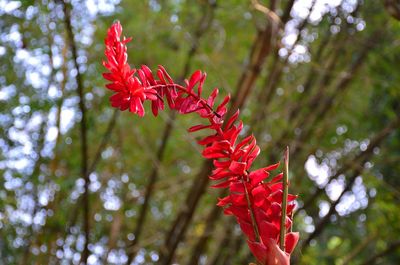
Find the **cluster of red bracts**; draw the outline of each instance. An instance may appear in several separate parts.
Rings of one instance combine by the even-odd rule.
[[[110,98],[112,106],[124,110],[143,116],[145,112],[143,106],[144,100],[150,100],[153,114],[157,115],[159,110],[164,110],[164,99],[166,99],[170,108],[185,114],[194,112],[208,120],[208,124],[192,126],[188,131],[192,132],[207,129],[214,133],[197,142],[205,147],[202,156],[208,159],[212,159],[215,167],[209,179],[217,182],[212,188],[229,188],[229,195],[219,200],[218,205],[224,208],[224,214],[235,216],[242,230],[247,237],[247,241],[251,251],[259,262],[264,265],[285,265],[290,263],[290,255],[298,240],[298,233],[289,232],[292,224],[291,218],[294,206],[295,196],[289,194],[285,227],[286,233],[284,251],[279,248],[280,223],[282,210],[282,173],[269,180],[270,172],[280,166],[278,164],[252,171],[250,169],[253,162],[259,154],[260,150],[256,143],[256,139],[251,135],[238,142],[238,137],[243,127],[243,123],[238,120],[239,110],[224,124],[229,96],[225,97],[218,106],[214,107],[218,92],[216,88],[207,99],[202,98],[202,89],[206,76],[203,72],[197,71],[182,85],[176,84],[164,68],[160,65],[155,76],[147,66],[143,66],[139,69],[131,69],[127,61],[127,49],[126,45],[131,39],[121,38],[122,30],[120,23],[116,22],[110,28],[105,42],[106,46],[105,54],[108,60],[102,64],[110,71],[102,75],[111,82],[107,87],[116,93]]]

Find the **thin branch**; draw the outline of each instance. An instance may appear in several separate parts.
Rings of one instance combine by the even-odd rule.
[[[152,197],[156,181],[158,177],[159,173],[159,166],[154,166],[149,178],[149,181],[146,187],[145,194],[145,198],[143,203],[140,208],[138,217],[136,225],[133,233],[135,237],[131,244],[129,245],[128,252],[128,260],[127,264],[130,264],[135,256],[138,249],[136,247],[138,243],[145,223],[145,219],[147,214],[150,200]],[[156,163],[160,164],[163,159],[166,148],[167,143],[172,131],[173,125],[173,118],[176,116],[172,116],[171,120],[167,121],[165,129],[164,129],[160,147],[157,152],[156,159]]]
[[[192,250],[190,258],[187,264],[188,265],[195,264],[199,264],[199,260],[205,249],[208,241],[209,239],[213,234],[214,229],[216,221],[220,217],[222,212],[220,208],[216,205],[214,205],[212,209],[209,213],[206,220],[205,225],[204,223],[205,228],[202,234],[198,240],[193,250]],[[224,194],[224,191],[220,192]],[[227,226],[231,228],[231,225]],[[221,250],[224,246],[220,249]]]
[[[201,197],[204,193],[208,183],[209,183],[208,176],[211,171],[213,167],[212,161],[206,160],[201,167],[201,171],[198,172],[189,191],[184,204],[173,223],[169,231],[163,246],[161,252],[160,264],[169,264],[172,260],[178,244],[184,237],[188,226],[194,214],[194,209],[196,209]]]
[[[265,29],[258,33],[256,38],[253,43],[249,57],[249,64],[245,66],[243,71],[239,79],[237,84],[237,88],[235,94],[232,99],[231,107],[227,114],[228,117],[234,113],[244,105],[249,95],[252,91],[255,85],[255,83],[260,74],[261,70],[263,67],[265,61],[271,50],[273,39],[276,37],[277,33],[271,25],[267,25]]]
[[[377,260],[384,257],[400,248],[400,240],[396,240],[388,244],[387,248],[380,252],[374,255],[367,260],[362,263],[361,265],[372,265],[376,264]]]
[[[68,80],[67,65],[67,52],[68,50],[65,44],[64,46],[61,53],[62,53],[63,63],[61,67],[61,70],[63,78],[61,82],[60,83],[60,90],[61,97],[58,99],[56,104],[57,106],[56,127],[58,132],[55,140],[54,155],[54,159],[52,159],[50,166],[51,173],[52,174],[49,174],[54,176],[57,169],[58,168],[59,158],[60,153],[58,149],[60,144],[61,138],[61,117],[62,107],[65,99],[64,94],[65,88],[67,84]]]
[[[255,216],[250,199],[248,190],[244,181],[243,179],[242,182],[242,183],[244,187],[246,199],[248,210],[249,208],[250,218],[251,216],[252,227],[254,231],[255,237],[255,242],[261,242],[260,238],[259,227],[256,219]]]
[[[84,214],[83,218],[83,222],[85,238],[85,242],[83,251],[81,261],[86,264],[89,253],[89,248],[88,248],[90,237],[90,217],[89,186],[90,182],[88,174],[88,155],[87,134],[86,113],[84,93],[83,80],[79,67],[77,58],[78,58],[76,45],[74,39],[74,35],[71,23],[71,17],[70,10],[65,1],[59,0],[63,7],[64,17],[64,21],[68,37],[68,43],[71,50],[74,66],[77,72],[76,77],[77,88],[79,99],[79,107],[81,114],[80,128],[81,148],[81,175],[85,182],[84,186],[83,203],[83,210]]]
[[[342,50],[344,47],[348,38],[348,34],[344,34],[345,30],[342,30],[340,34],[337,34],[335,38],[331,39],[331,34],[326,34],[318,48],[315,57],[317,61],[326,62],[324,67],[317,67],[312,65],[303,86],[304,90],[298,99],[298,103],[288,110],[287,124],[294,124],[292,126],[283,132],[275,142],[278,147],[286,144],[294,128],[297,128],[304,125],[304,120],[309,116],[308,113],[312,110],[311,105],[315,105],[318,104],[321,97],[325,95],[326,88],[330,85],[332,78],[332,73],[338,61],[338,57],[343,55]],[[318,79],[320,83],[317,85],[318,91],[316,92],[317,96],[311,96],[307,104],[306,102],[307,107],[303,106],[307,96],[311,95],[312,89],[315,85]],[[328,57],[323,55],[329,41],[334,42],[333,51],[328,54]],[[344,24],[346,28],[349,24]],[[322,76],[320,72],[323,68]],[[296,181],[300,181],[299,177]],[[295,147],[291,150],[294,151]]]
[[[104,263],[107,263],[108,258],[111,251],[113,249],[116,247],[118,238],[121,233],[121,229],[123,224],[124,218],[124,209],[121,207],[113,216],[113,220],[110,227],[109,235],[108,244],[105,256],[104,257]],[[125,193],[128,194],[128,192]]]
[[[301,123],[307,126],[300,135],[294,142],[294,150],[292,150],[292,153],[295,157],[299,151],[300,151],[301,147],[300,143],[304,142],[310,136],[317,126],[316,127],[317,123],[321,121],[329,112],[332,108],[336,102],[336,98],[344,93],[348,89],[350,84],[354,79],[359,70],[364,63],[369,53],[378,42],[375,40],[380,38],[379,37],[381,33],[380,31],[376,31],[367,39],[364,47],[361,51],[356,59],[352,63],[349,68],[341,77],[335,87],[334,91],[331,95],[327,97],[323,97],[324,92],[320,90],[315,96],[309,103],[309,109],[314,111],[309,115],[303,117],[305,117]]]
[[[314,239],[318,237],[328,225],[331,217],[333,215],[337,212],[336,207],[340,202],[342,198],[346,193],[350,191],[357,177],[361,174],[364,169],[364,167],[359,167],[354,170],[354,171],[349,179],[347,179],[347,183],[345,187],[337,199],[331,203],[328,213],[323,217],[315,227],[314,231],[305,239],[301,245],[301,249],[303,253],[304,253],[309,246],[309,243]]]
[[[278,28],[283,27],[284,24],[283,23],[280,18],[275,12],[271,10],[267,7],[259,3],[258,0],[251,0],[252,6],[255,9],[265,14],[270,22],[276,27]]]
[[[232,243],[236,243],[233,236],[232,232],[233,232],[234,223],[232,222],[233,218],[232,218],[230,222],[227,224],[225,226],[224,234],[222,239],[214,250],[215,250],[215,254],[208,265],[226,264],[226,258],[227,256],[231,256],[229,251],[235,247]],[[233,251],[230,253],[237,253],[237,251]],[[197,263],[190,263],[193,264],[199,264]],[[240,234],[240,240],[242,239]]]
[[[341,265],[348,265],[351,260],[353,259],[372,242],[376,239],[377,235],[377,233],[372,233],[367,237],[359,244],[354,248],[352,249],[350,253],[349,253],[344,257],[342,262]]]
[[[90,166],[87,174],[89,177],[91,173],[95,171],[100,161],[101,155],[111,138],[112,131],[113,131],[116,126],[116,123],[119,115],[119,111],[115,110],[112,116],[108,122],[108,124],[105,132],[104,132],[99,145],[95,154],[95,156]],[[77,203],[76,201],[74,209],[71,212],[68,223],[65,229],[66,232],[68,233],[71,227],[73,227],[76,223],[77,218],[79,213],[79,211],[83,202],[83,198],[79,197]],[[58,202],[61,198],[62,200],[62,196],[60,193],[57,198],[53,201]],[[54,203],[52,204],[56,204],[58,203]]]
[[[88,173],[89,175],[93,172],[94,172],[100,160],[102,152],[103,152],[109,141],[119,115],[119,110],[115,109],[112,116],[109,121],[105,132],[104,133],[100,143],[98,147],[93,160],[91,164],[90,165]]]
[[[264,81],[263,89],[261,89],[257,97],[260,103],[259,106],[260,106],[259,110],[255,112],[250,123],[254,125],[254,127],[260,127],[261,121],[266,117],[268,108],[271,101],[282,76],[284,68],[288,65],[289,61],[289,57],[293,54],[296,46],[302,39],[302,30],[306,27],[311,11],[315,5],[315,0],[314,0],[310,8],[308,16],[304,19],[297,29],[298,33],[296,40],[289,50],[287,55],[282,62],[280,59],[278,47],[275,47],[274,53],[273,60],[270,67],[269,72]],[[258,138],[257,134],[261,133],[262,130],[259,129],[254,131],[258,132],[255,137]]]
[[[301,134],[297,136],[291,144],[293,147],[290,154],[294,157],[299,158],[299,154],[303,147],[302,143],[307,142],[313,131],[318,127],[317,125],[329,112],[332,108],[335,102],[332,99],[337,97],[345,92],[349,87],[350,82],[353,80],[366,58],[369,52],[377,44],[371,40],[376,39],[379,35],[379,31],[376,31],[364,41],[364,47],[353,62],[350,65],[347,71],[348,75],[344,75],[343,74],[328,97],[323,95],[328,93],[323,91],[332,83],[331,78],[324,77],[321,82],[323,82],[318,91],[308,102],[308,107],[303,109],[310,111],[307,116],[304,112],[298,119],[294,126],[283,132],[276,142],[277,147],[284,145],[282,144],[287,141],[287,136],[289,135],[293,128],[299,128],[306,124],[307,127],[302,130]],[[296,181],[300,181],[299,177]],[[314,110],[311,113],[310,110]]]
[[[299,95],[297,103],[294,103],[293,107],[289,108],[288,115],[288,123],[292,122],[296,117],[302,107],[304,107],[304,101],[307,95],[309,95],[311,89],[314,85],[317,80],[318,75],[319,77],[319,72],[321,68],[321,64],[315,63],[316,62],[323,62],[328,60],[330,58],[326,58],[326,56],[323,56],[326,49],[329,45],[327,44],[331,41],[338,44],[333,47],[333,51],[329,54],[337,59],[339,54],[339,48],[344,44],[345,40],[340,40],[341,34],[338,34],[332,41],[332,34],[328,31],[327,31],[320,44],[316,51],[315,56],[313,55],[315,59],[314,65],[311,65],[311,68],[307,75],[303,84],[303,92]]]
[[[380,131],[371,139],[369,144],[366,150],[358,153],[355,157],[351,158],[350,157],[344,158],[346,162],[333,176],[331,176],[326,184],[323,188],[317,188],[312,194],[296,212],[298,212],[301,210],[307,210],[325,190],[325,189],[332,181],[336,179],[341,175],[350,170],[354,168],[355,165],[363,165],[373,154],[373,150],[381,145],[389,134],[395,130],[400,124],[400,117],[391,122],[384,128]]]

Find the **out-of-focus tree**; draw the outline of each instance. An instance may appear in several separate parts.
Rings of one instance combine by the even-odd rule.
[[[231,111],[240,108],[248,132],[254,132],[265,155],[258,163],[280,161],[285,145],[291,148],[291,192],[299,195],[295,226],[301,233],[301,240],[292,259],[292,264],[397,264],[400,257],[400,217],[398,213],[400,200],[400,79],[397,68],[400,57],[400,33],[397,2],[300,0],[276,1],[220,1],[216,0],[166,1],[159,0],[139,1],[100,0],[80,1],[4,1],[0,2],[0,219],[0,264],[77,264],[81,261],[90,264],[172,264],[246,264],[253,262],[237,226],[215,206],[219,194],[208,188],[209,164],[202,160],[194,137],[182,130],[193,125],[193,117],[178,117],[168,112],[145,121],[128,113],[119,114],[111,109],[101,73],[105,71],[102,65],[105,31],[117,18],[124,26],[125,34],[135,37],[128,50],[131,64],[165,65],[176,78],[184,79],[196,68],[208,72],[207,93],[216,86],[233,96]]]

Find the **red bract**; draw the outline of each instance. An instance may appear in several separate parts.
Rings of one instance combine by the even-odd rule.
[[[139,69],[131,69],[127,61],[127,50],[126,45],[131,39],[121,38],[122,30],[120,23],[116,22],[110,28],[105,42],[106,46],[105,54],[108,60],[102,64],[111,72],[103,74],[104,78],[112,82],[106,86],[116,93],[110,98],[112,106],[135,113],[140,116],[144,115],[143,101],[151,100],[152,113],[156,116],[164,107],[166,99],[170,108],[185,114],[195,112],[208,123],[192,126],[188,131],[193,132],[206,129],[212,131],[210,135],[197,142],[204,146],[203,157],[213,160],[215,168],[209,178],[217,183],[212,188],[228,188],[230,194],[219,200],[218,205],[223,208],[225,214],[235,216],[243,232],[246,236],[249,247],[259,263],[266,265],[285,265],[290,263],[290,256],[299,238],[298,233],[289,232],[292,225],[292,214],[294,207],[295,196],[289,194],[286,214],[285,227],[280,227],[283,194],[282,173],[272,178],[269,173],[278,168],[279,164],[251,171],[251,165],[260,152],[255,137],[251,135],[239,141],[238,137],[243,127],[243,123],[238,121],[239,110],[225,122],[228,104],[230,97],[226,96],[219,105],[215,106],[215,101],[218,94],[218,89],[214,89],[210,96],[204,100],[202,96],[203,87],[206,77],[205,73],[197,71],[182,85],[175,83],[163,66],[159,66],[155,76],[148,66],[143,66]],[[285,250],[280,250],[279,245],[279,237],[281,229],[285,229]]]
[[[103,62],[103,65],[111,72],[103,74],[103,77],[112,82],[105,87],[116,92],[110,99],[112,106],[124,110],[129,109],[130,112],[136,113],[140,116],[144,116],[143,102],[147,99],[152,100],[157,100],[156,91],[148,86],[141,83],[138,78],[134,76],[136,69],[131,69],[127,61],[127,49],[126,45],[131,39],[121,38],[122,30],[120,23],[114,23],[109,29],[105,43],[106,45],[105,54],[107,58],[107,62]]]

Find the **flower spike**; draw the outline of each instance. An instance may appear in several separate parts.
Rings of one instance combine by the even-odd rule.
[[[243,123],[239,119],[239,110],[230,117],[226,117],[230,95],[226,96],[221,103],[214,106],[219,89],[214,89],[208,98],[202,97],[204,83],[207,75],[199,70],[194,72],[184,85],[176,84],[164,67],[159,65],[155,76],[148,66],[144,65],[139,69],[131,68],[127,61],[127,43],[132,39],[122,37],[122,25],[117,21],[109,28],[105,42],[105,55],[107,60],[102,63],[108,71],[102,76],[111,83],[105,86],[115,93],[110,97],[111,105],[123,111],[126,110],[144,117],[144,101],[151,101],[152,112],[156,117],[159,111],[164,109],[166,100],[170,108],[183,114],[196,113],[208,122],[189,128],[189,132],[204,130],[210,131],[210,135],[197,142],[204,147],[202,157],[212,159],[215,168],[209,178],[217,182],[212,188],[227,188],[229,193],[226,197],[219,199],[218,206],[222,207],[225,214],[234,216],[247,238],[248,246],[259,263],[263,265],[290,265],[290,255],[295,247],[299,238],[299,234],[291,232],[292,218],[295,196],[287,193],[287,172],[282,185],[283,174],[279,174],[270,180],[270,172],[278,168],[279,163],[251,171],[250,167],[261,151],[253,134],[239,141],[238,137],[243,128]]]

